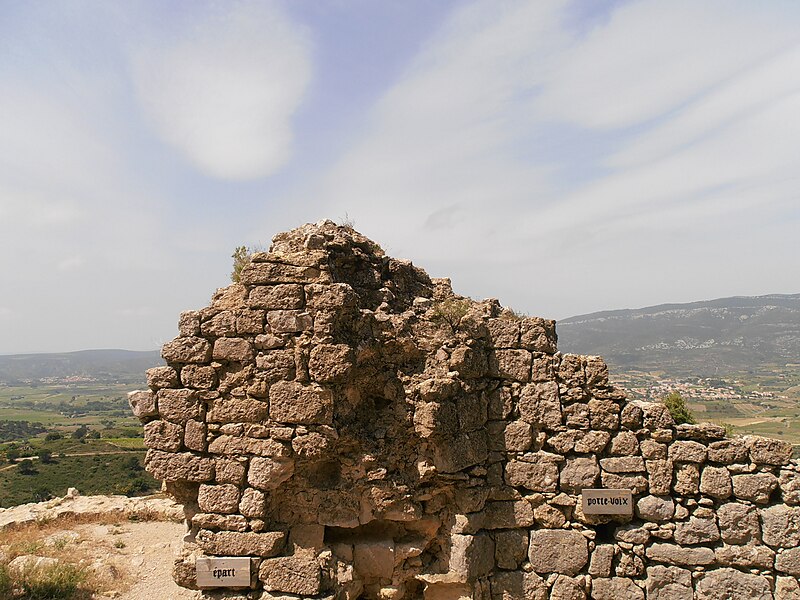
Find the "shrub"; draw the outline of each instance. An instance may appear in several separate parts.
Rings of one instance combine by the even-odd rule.
[[[663,400],[671,415],[676,424],[682,424],[684,423],[693,424],[697,422],[692,412],[689,408],[685,400],[679,392],[675,391],[667,395]]]
[[[82,588],[82,584],[87,580],[87,575],[84,569],[74,565],[62,563],[30,569],[20,572],[19,579],[14,585],[22,590],[24,600],[68,600],[91,597],[90,591]]]
[[[12,591],[12,584],[11,577],[9,573],[7,565],[0,563],[0,598],[10,598]]]
[[[461,319],[465,316],[468,311],[470,304],[469,300],[465,299],[447,299],[438,303],[433,307],[432,318],[433,321],[442,325],[446,325],[451,329],[452,333],[456,333]]]
[[[247,246],[237,246],[231,256],[233,260],[233,269],[231,273],[231,281],[235,283],[239,283],[242,270],[249,262],[251,251]]]

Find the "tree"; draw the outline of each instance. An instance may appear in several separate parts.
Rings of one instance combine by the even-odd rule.
[[[20,450],[16,446],[12,445],[7,448],[6,453],[6,457],[9,462],[13,462],[17,460],[21,455]]]
[[[18,470],[21,475],[32,475],[36,473],[33,463],[30,459],[24,459],[18,463]]]
[[[63,436],[60,432],[56,431],[51,431],[46,434],[45,439],[47,441],[53,441],[58,440],[63,438]]]
[[[663,402],[666,406],[676,424],[680,424],[684,423],[693,424],[697,422],[692,412],[689,408],[685,400],[679,392],[674,391],[663,398]]]
[[[86,425],[82,425],[72,433],[72,438],[75,439],[82,440],[88,434],[89,430]]]
[[[52,453],[51,451],[43,448],[37,451],[37,455],[42,464],[48,464],[53,462]]]

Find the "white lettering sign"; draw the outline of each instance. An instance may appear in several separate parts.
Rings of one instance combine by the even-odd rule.
[[[250,559],[246,557],[227,557],[213,558],[205,557],[196,559],[197,586],[201,588],[224,587],[250,587]]]
[[[582,492],[582,507],[584,514],[591,515],[624,515],[633,516],[632,493],[630,489],[584,489]]]

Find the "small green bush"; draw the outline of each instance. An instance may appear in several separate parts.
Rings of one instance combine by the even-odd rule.
[[[667,395],[663,400],[671,415],[676,424],[682,424],[684,423],[693,424],[697,422],[692,412],[689,408],[685,400],[679,392],[675,391]]]
[[[469,300],[465,299],[447,299],[438,303],[433,307],[432,320],[441,325],[445,325],[449,327],[453,334],[457,332],[461,319],[465,316],[468,311],[470,304]]]

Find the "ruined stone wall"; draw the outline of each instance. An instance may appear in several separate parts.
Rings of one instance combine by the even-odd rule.
[[[238,283],[216,293],[209,307],[180,315],[179,336],[162,349],[167,365],[148,371],[149,390],[130,394],[133,411],[144,423],[148,470],[185,504],[188,533],[173,573],[179,585],[194,587],[197,557],[251,557],[251,591],[206,591],[203,595],[287,600],[292,598],[473,600],[550,599],[568,600],[800,598],[800,479],[790,444],[757,437],[726,439],[722,428],[708,424],[675,426],[663,404],[626,401],[624,394],[610,385],[602,359],[558,353],[554,321],[518,316],[492,300],[477,302],[454,296],[447,280],[433,280],[409,262],[387,258],[377,245],[350,229],[325,222],[277,235],[269,252],[255,255]],[[582,511],[582,490],[594,488],[632,489],[635,509],[633,516],[589,516]]]

